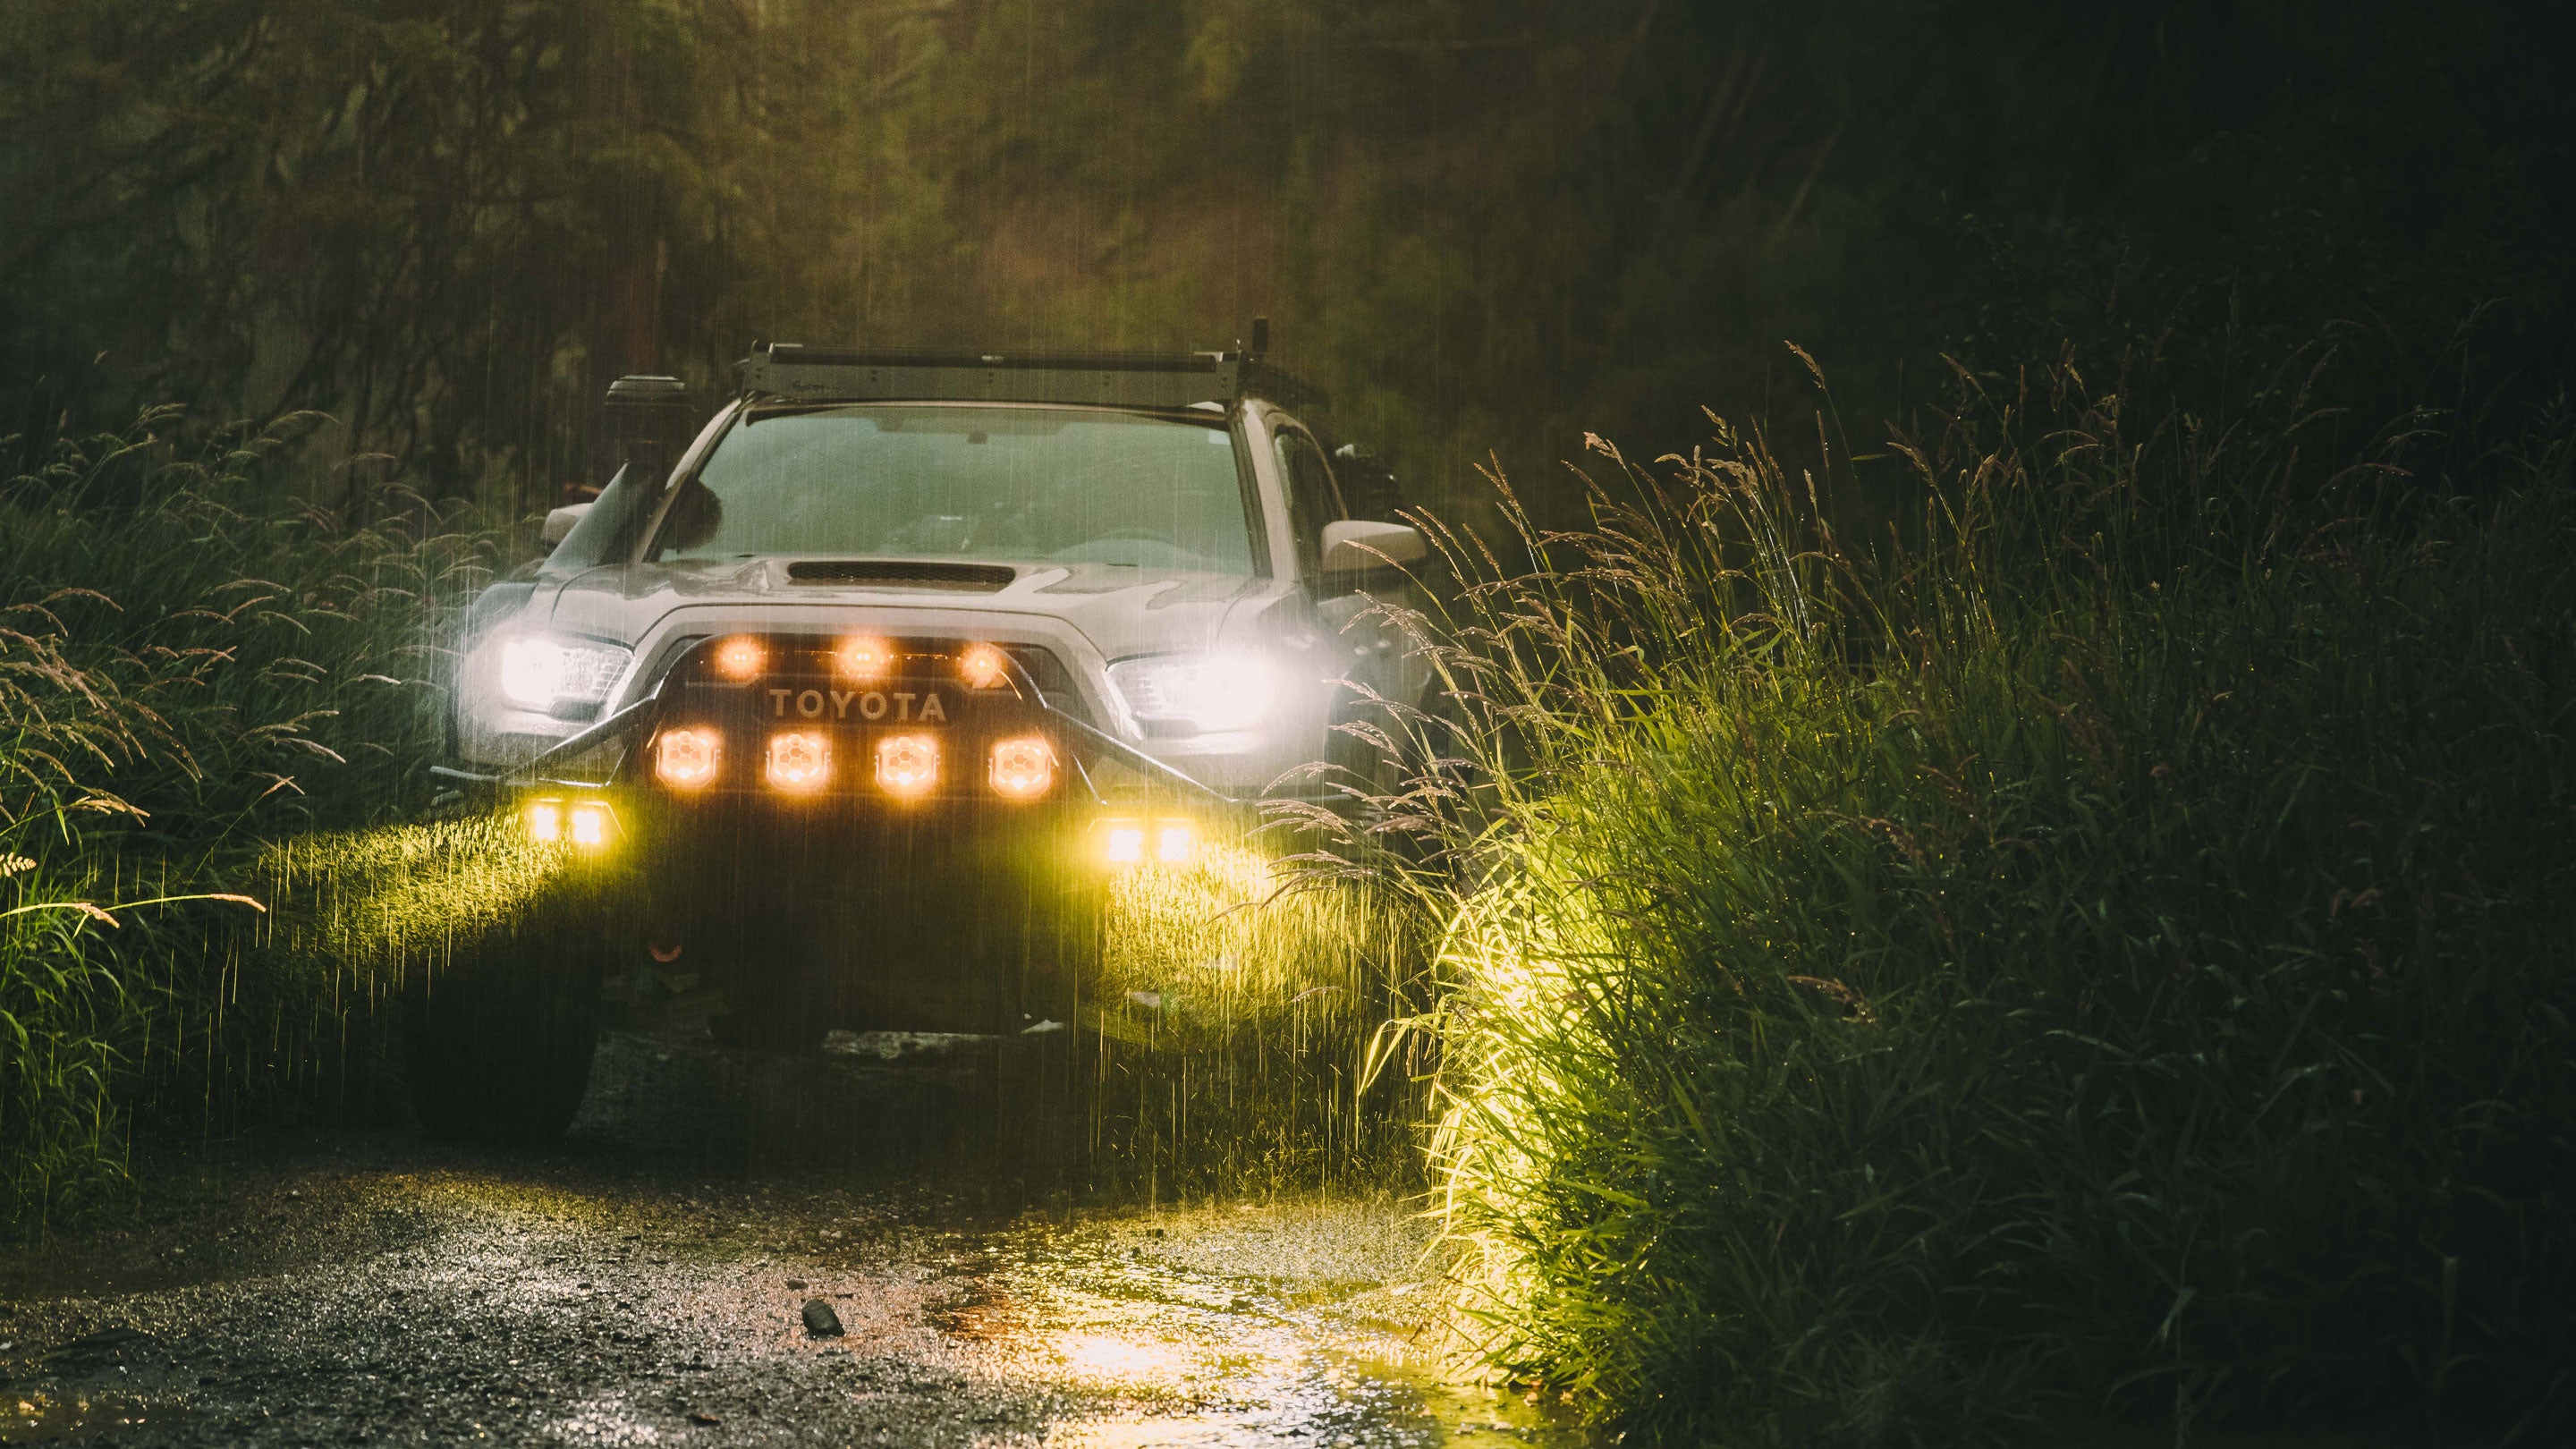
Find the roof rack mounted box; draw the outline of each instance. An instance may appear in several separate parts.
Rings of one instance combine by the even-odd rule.
[[[1259,396],[1292,406],[1321,409],[1328,402],[1325,393],[1244,353],[1043,353],[995,354],[843,350],[774,343],[757,348],[736,367],[744,393],[793,401],[984,401],[1082,404],[1172,410],[1203,402],[1228,403],[1245,396]]]

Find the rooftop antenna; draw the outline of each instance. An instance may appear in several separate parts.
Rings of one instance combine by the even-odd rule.
[[[1265,315],[1257,315],[1253,320],[1248,358],[1257,359],[1269,350],[1269,318]]]

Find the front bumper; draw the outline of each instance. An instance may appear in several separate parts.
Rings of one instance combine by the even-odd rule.
[[[1098,901],[1113,870],[1187,858],[1206,829],[1232,827],[1224,810],[1140,775],[1119,786],[1094,737],[1044,703],[1025,664],[1007,682],[978,687],[961,674],[959,648],[905,640],[878,678],[848,679],[830,638],[710,639],[679,662],[656,697],[612,738],[561,762],[563,779],[528,783],[515,802],[532,832],[606,865],[622,884],[617,932],[638,976],[721,989],[728,1009],[812,1029],[1010,1031],[1072,1019],[1098,942]],[[1054,766],[1040,788],[1030,788],[1031,741]],[[1003,772],[1003,746],[1017,745],[1018,774]]]

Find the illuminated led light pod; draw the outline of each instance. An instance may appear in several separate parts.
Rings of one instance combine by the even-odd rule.
[[[747,636],[736,636],[720,643],[713,652],[713,666],[720,675],[738,681],[747,681],[760,675],[766,665],[766,650],[758,639]]]
[[[770,736],[765,771],[767,780],[776,789],[790,793],[812,793],[823,788],[830,776],[829,744],[826,736],[818,731],[781,731]]]
[[[555,801],[536,801],[528,806],[525,815],[526,827],[531,840],[541,843],[555,843],[563,838],[565,821],[562,805]]]
[[[877,742],[875,754],[875,774],[878,784],[889,793],[901,797],[917,797],[930,791],[937,783],[939,760],[938,740],[935,736],[924,733],[886,735]]]
[[[594,849],[607,845],[610,831],[610,813],[605,805],[594,802],[585,802],[572,806],[569,817],[569,831],[572,842],[579,847]]]
[[[843,677],[858,680],[871,680],[884,677],[891,669],[895,653],[894,646],[886,639],[870,636],[854,636],[841,640],[833,655],[835,667]]]
[[[1155,857],[1158,861],[1169,864],[1187,863],[1194,855],[1196,846],[1196,830],[1188,821],[1166,821],[1158,822],[1155,831]]]
[[[655,741],[655,774],[663,783],[677,789],[692,790],[703,788],[716,778],[722,757],[721,735],[713,728],[690,727],[665,730]]]
[[[1131,864],[1143,860],[1146,834],[1145,827],[1139,823],[1120,821],[1108,822],[1104,830],[1104,857],[1110,864]]]
[[[959,656],[958,667],[960,676],[970,687],[978,689],[996,688],[1008,682],[1009,670],[1007,658],[1000,649],[990,644],[979,643],[968,646]]]
[[[1031,735],[997,741],[990,750],[989,780],[996,793],[1011,799],[1033,799],[1046,793],[1053,783],[1055,762],[1052,746],[1044,737]]]

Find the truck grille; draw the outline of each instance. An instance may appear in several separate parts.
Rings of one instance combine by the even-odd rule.
[[[1079,780],[1079,744],[1040,703],[1089,724],[1071,670],[1045,646],[947,638],[745,633],[702,637],[683,647],[665,685],[647,769],[665,786],[691,798],[716,799],[739,795],[1029,801],[1062,798]],[[1039,698],[1032,699],[988,663],[995,648],[1011,656]]]

